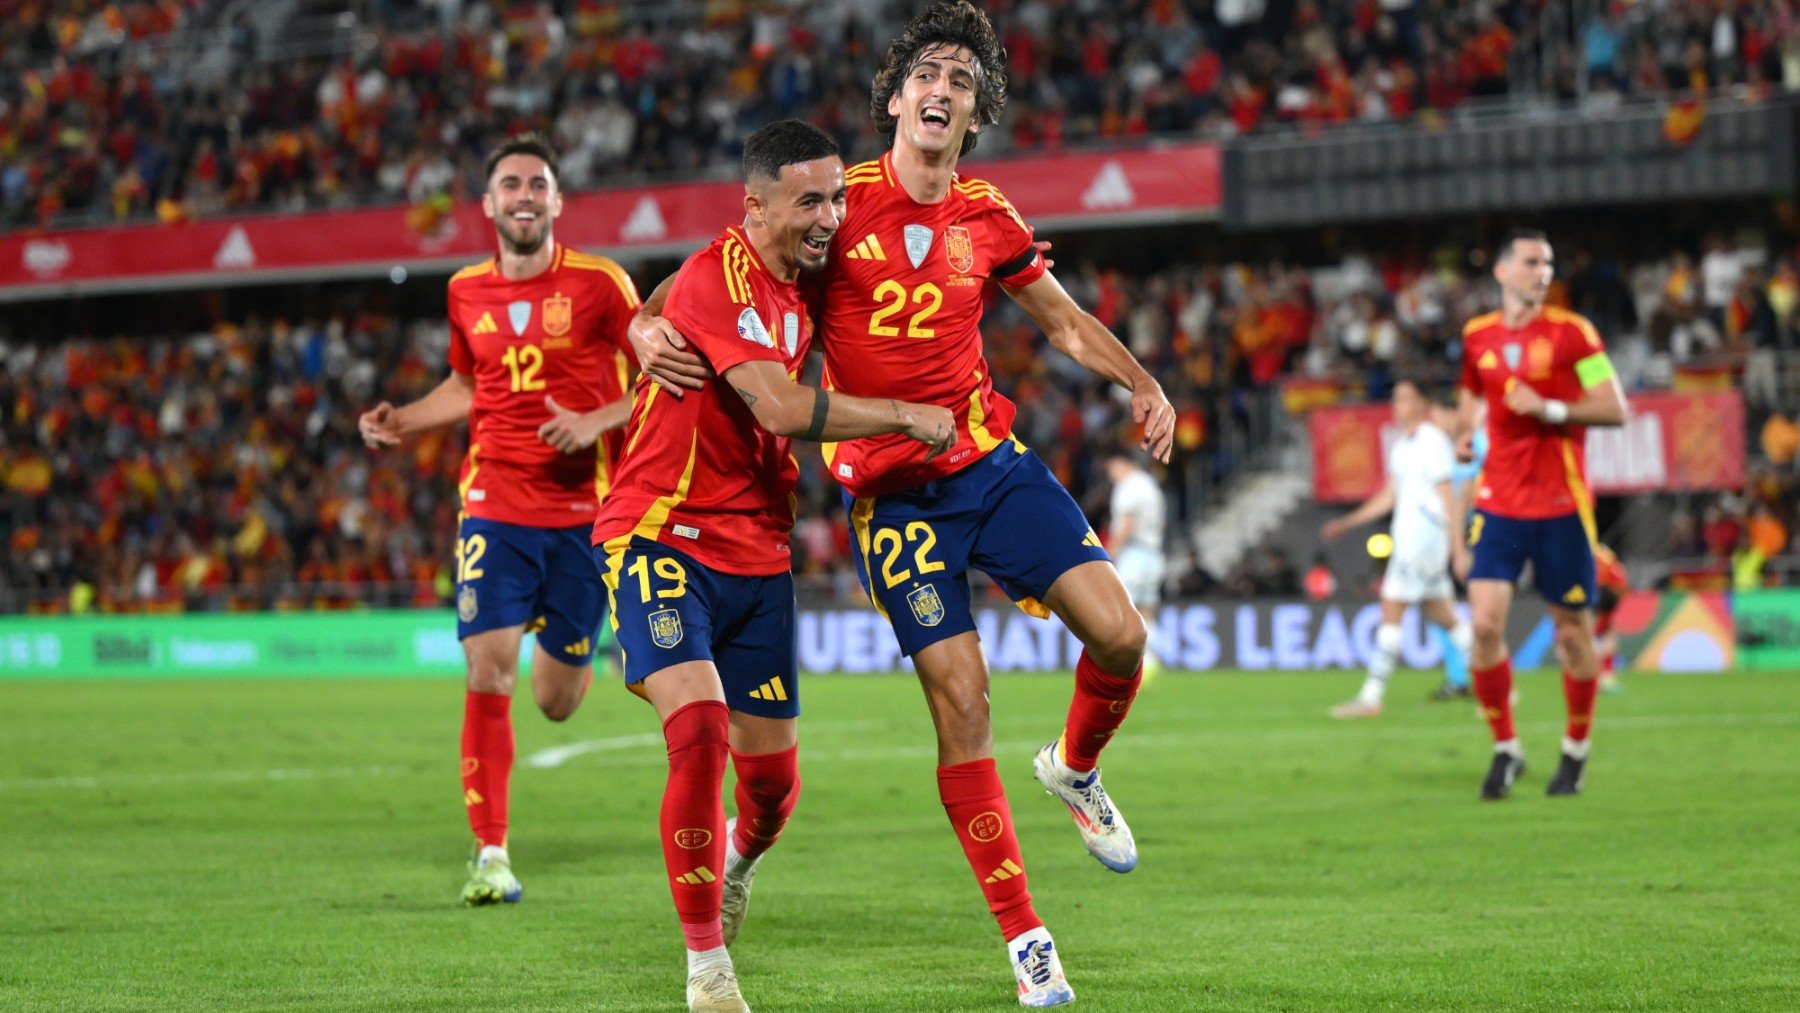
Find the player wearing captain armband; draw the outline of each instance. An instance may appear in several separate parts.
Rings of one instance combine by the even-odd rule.
[[[1544,304],[1553,275],[1553,249],[1542,231],[1514,230],[1498,249],[1493,273],[1503,293],[1501,310],[1472,319],[1465,327],[1459,401],[1458,455],[1470,458],[1478,407],[1485,402],[1490,450],[1475,492],[1469,594],[1475,639],[1471,662],[1474,691],[1494,738],[1494,755],[1480,792],[1483,799],[1504,799],[1526,766],[1513,721],[1513,679],[1505,639],[1505,619],[1525,563],[1531,562],[1537,590],[1547,603],[1554,624],[1556,652],[1562,662],[1567,721],[1558,769],[1546,788],[1549,795],[1571,796],[1583,789],[1601,664],[1595,651],[1592,609],[1597,600],[1594,505],[1585,469],[1585,431],[1590,426],[1621,426],[1626,416],[1625,401],[1600,336],[1585,317]]]

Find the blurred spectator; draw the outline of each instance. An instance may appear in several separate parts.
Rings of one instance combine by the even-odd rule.
[[[867,118],[867,88],[886,39],[920,4],[714,2],[668,7],[573,0],[403,0],[350,6],[358,22],[317,39],[299,22],[262,33],[250,8],[217,0],[113,0],[103,3],[13,5],[0,24],[0,59],[13,72],[0,78],[0,227],[154,217],[169,221],[245,209],[287,210],[475,195],[481,158],[498,137],[529,128],[551,132],[564,148],[566,189],[653,175],[727,172],[748,129],[780,115],[807,118],[833,133],[853,159],[881,150]],[[1566,4],[1416,2],[1412,0],[1238,0],[1110,5],[1022,0],[987,5],[1008,51],[1012,97],[1005,124],[983,135],[983,150],[1027,149],[1175,134],[1208,137],[1416,118],[1437,125],[1476,99],[1535,100],[1607,108],[1629,100],[1704,93],[1756,100],[1777,90],[1800,91],[1800,31],[1789,3],[1697,0],[1586,5],[1587,20],[1575,25]],[[1708,310],[1731,291],[1724,273],[1708,279]]]

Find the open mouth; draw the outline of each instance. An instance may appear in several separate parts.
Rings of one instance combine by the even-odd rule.
[[[827,252],[831,236],[829,234],[822,236],[803,236],[802,245],[807,252],[815,255],[822,256]]]
[[[527,211],[514,211],[510,217],[515,223],[524,224],[530,224],[536,222],[539,218],[538,213]]]
[[[922,124],[931,126],[948,127],[950,123],[950,116],[947,110],[935,107],[928,107],[921,112],[920,119]]]

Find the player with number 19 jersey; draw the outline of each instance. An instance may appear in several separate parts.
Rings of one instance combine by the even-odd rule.
[[[623,547],[633,536],[662,543],[716,571],[743,576],[767,576],[789,572],[797,472],[789,440],[761,429],[741,396],[726,383],[711,383],[680,398],[670,396],[645,375],[638,380],[623,462],[592,531],[592,545]],[[778,361],[796,377],[812,342],[812,326],[795,283],[780,281],[766,269],[742,229],[734,226],[683,264],[670,291],[664,312],[719,375],[752,358]]]
[[[988,280],[1019,288],[1044,276],[1047,266],[1033,245],[1033,232],[997,188],[982,180],[957,178],[945,200],[927,206],[914,201],[894,174],[891,153],[846,170],[847,212],[833,247],[819,319],[826,359],[825,387],[858,396],[878,396],[943,406],[955,412],[959,440],[952,450],[927,462],[925,445],[898,434],[823,446],[829,468],[853,497],[869,497],[915,487],[956,472],[1009,441],[1016,410],[1012,401],[994,390],[979,328]]]
[[[626,395],[631,374],[626,328],[640,301],[630,277],[611,260],[558,245],[550,270],[523,282],[505,279],[493,258],[458,272],[448,285],[449,363],[452,369],[475,380],[469,419],[469,447],[459,483],[463,512],[469,517],[531,527],[551,528],[591,524],[623,445],[618,429],[601,435],[593,453],[564,454],[537,437],[539,428],[551,418],[546,396],[572,412],[585,413]]]

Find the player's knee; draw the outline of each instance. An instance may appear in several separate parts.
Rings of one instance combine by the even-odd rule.
[[[1489,646],[1503,643],[1505,634],[1503,617],[1477,614],[1470,620],[1475,643]]]
[[[1583,648],[1591,645],[1590,635],[1579,623],[1557,623],[1554,637],[1556,651],[1565,664],[1583,656]]]
[[[564,722],[574,714],[580,702],[580,697],[571,692],[551,690],[539,690],[534,693],[535,701],[542,714],[552,722]]]
[[[477,692],[511,696],[515,692],[517,678],[517,664],[509,665],[490,659],[476,658],[470,660],[468,668],[468,689]]]
[[[1119,678],[1130,678],[1142,663],[1149,631],[1141,616],[1133,610],[1087,646],[1096,664],[1104,671]]]

